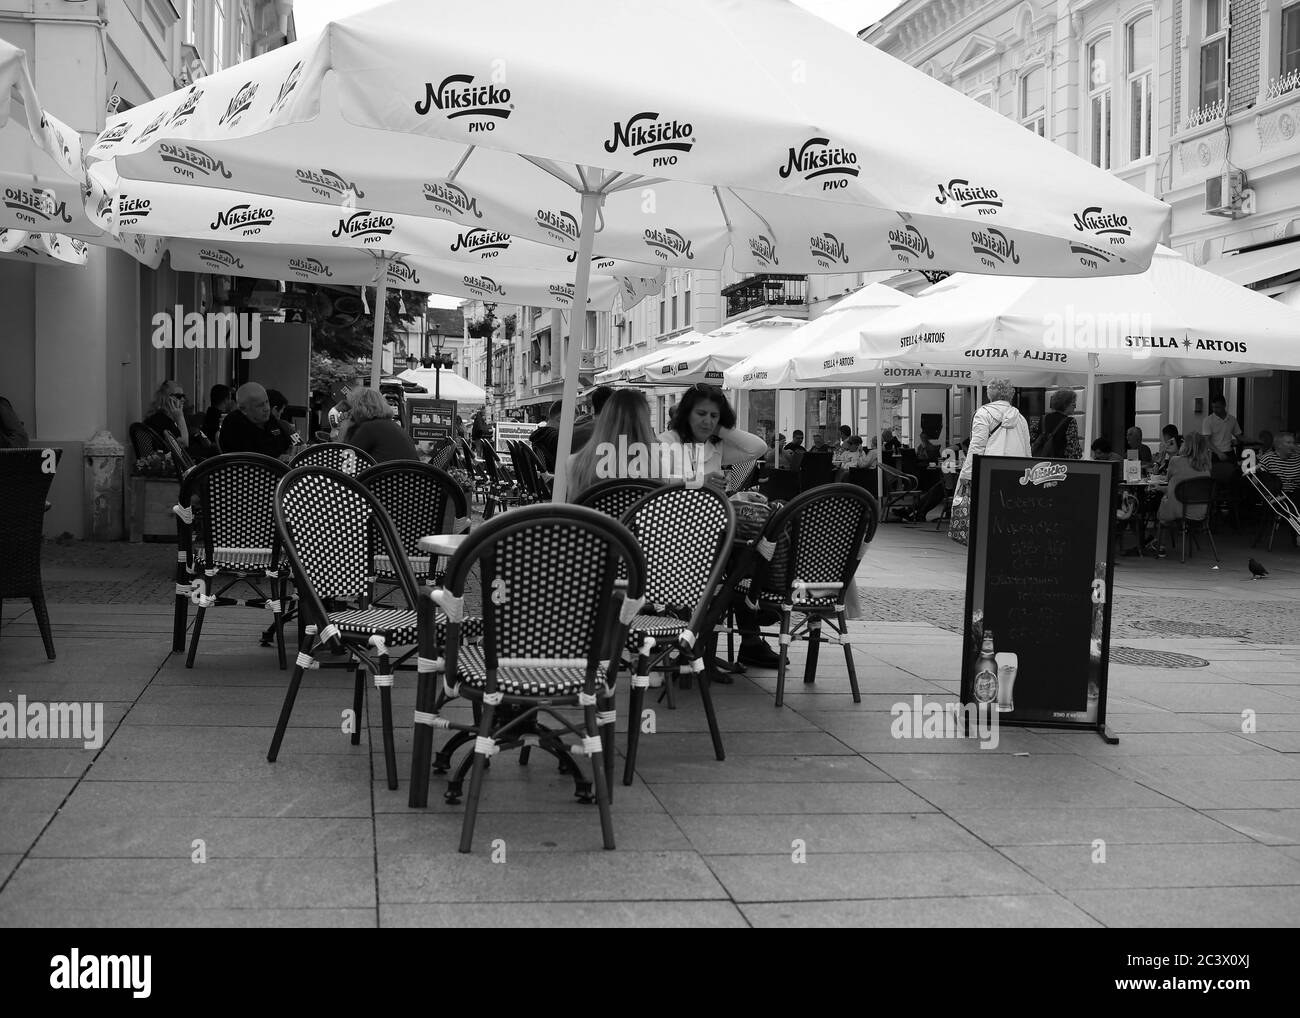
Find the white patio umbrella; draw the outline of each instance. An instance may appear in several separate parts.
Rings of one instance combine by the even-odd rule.
[[[705,334],[691,330],[680,335],[667,339],[654,349],[620,365],[600,371],[594,377],[595,385],[602,385],[620,382],[634,382],[646,378],[644,366],[660,357],[664,349],[668,347],[680,348],[704,340]]]
[[[1036,374],[1088,379],[1087,430],[1089,444],[1094,432],[1093,402],[1096,382],[1239,375],[1266,369],[1300,369],[1300,313],[1193,265],[1170,249],[1159,247],[1147,272],[1101,279],[996,278],[959,274],[940,282],[911,303],[875,318],[861,330],[861,355],[928,369],[963,368],[1016,378]]]
[[[45,265],[68,266],[83,266],[87,260],[87,244],[82,240],[54,234],[32,234],[17,230],[0,230],[0,256],[6,259]]]
[[[94,237],[102,232],[88,219],[83,201],[84,175],[80,135],[42,110],[28,71],[24,52],[0,39],[0,187],[4,197],[0,209],[0,228],[10,228],[37,233],[57,233]]]
[[[685,346],[662,349],[640,367],[648,383],[664,385],[689,385],[701,382],[722,384],[725,371],[754,351],[783,341],[808,323],[802,320],[782,316],[732,323],[708,334],[699,342]]]
[[[196,157],[230,176],[195,173],[197,187],[227,182],[269,197],[338,198],[313,180],[326,167],[364,193],[366,211],[434,215],[579,250],[574,303],[584,306],[599,216],[599,251],[609,256],[715,269],[730,246],[737,271],[823,272],[920,265],[993,273],[1112,274],[1143,269],[1169,210],[1161,203],[783,0],[570,0],[563,7],[564,46],[557,48],[556,8],[524,0],[475,5],[403,0],[327,26],[320,39],[292,45],[204,79],[183,95],[156,100],[114,121],[91,152],[94,158],[113,158],[127,180],[174,181],[176,158]],[[564,398],[573,407],[580,347],[573,344]],[[571,446],[572,414],[561,423],[560,460]],[[563,500],[567,481],[562,468],[555,495]]]
[[[431,395],[438,391],[442,399],[455,400],[459,404],[474,407],[487,405],[488,399],[486,390],[467,379],[456,374],[453,369],[433,369],[415,368],[401,372],[397,377],[421,386]]]

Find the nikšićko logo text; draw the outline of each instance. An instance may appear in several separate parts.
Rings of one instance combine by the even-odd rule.
[[[454,74],[446,77],[435,87],[432,82],[426,82],[426,96],[414,105],[415,112],[424,117],[435,108],[446,114],[448,121],[466,117],[508,119],[514,107],[510,102],[512,94],[510,88],[493,83],[476,85],[474,75]],[[492,120],[476,120],[468,124],[468,133],[491,131],[497,126]]]
[[[695,142],[692,123],[674,120],[661,120],[659,112],[642,112],[630,117],[624,124],[614,123],[612,137],[606,140],[603,146],[605,151],[612,154],[620,148],[633,148],[633,155],[639,156],[647,153],[690,152]],[[655,155],[652,161],[651,166],[668,166],[677,164],[677,155]]]

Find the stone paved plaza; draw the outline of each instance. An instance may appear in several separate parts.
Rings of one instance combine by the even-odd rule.
[[[1109,747],[1093,734],[1002,728],[996,749],[971,741],[893,738],[890,709],[900,702],[956,699],[965,553],[930,526],[884,525],[858,573],[867,617],[852,625],[863,703],[851,703],[840,648],[822,650],[815,686],[803,686],[800,646],[784,708],[772,706],[775,673],[755,672],[715,691],[728,760],[714,761],[697,693],[684,691],[674,712],[656,704],[657,733],[643,737],[635,785],[615,788],[616,851],[602,851],[596,808],[579,804],[549,758],[495,757],[471,856],[456,853],[462,807],[442,803],[442,779],[433,778],[428,810],[407,809],[413,674],[400,673],[396,693],[401,789],[387,790],[374,690],[358,748],[340,731],[340,712],[350,705],[350,672],[309,672],[278,763],[264,760],[288,676],[256,641],[262,613],[229,609],[211,612],[194,670],[170,654],[173,548],[165,545],[48,546],[45,569],[59,659],[47,663],[28,604],[5,603],[0,641],[0,701],[103,701],[107,733],[98,751],[73,742],[0,740],[0,926],[577,924],[707,926],[823,925],[976,926],[1295,926],[1300,913],[1300,593],[1300,554],[1282,534],[1272,552],[1254,551],[1273,575],[1256,583],[1247,574],[1248,539],[1221,537],[1219,570],[1205,550],[1187,561],[1122,558],[1116,570],[1114,646],[1192,655],[1194,667],[1111,666],[1108,720],[1121,742]],[[1256,732],[1243,735],[1242,711],[1255,711]]]

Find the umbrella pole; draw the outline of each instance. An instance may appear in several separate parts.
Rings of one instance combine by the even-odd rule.
[[[877,444],[877,495],[878,503],[883,501],[883,469],[885,452],[881,435],[881,406],[882,390],[878,381],[875,385],[874,414],[874,428],[873,437]]]
[[[1096,395],[1095,372],[1097,359],[1095,354],[1089,354],[1089,367],[1086,386],[1085,399],[1086,435],[1083,456],[1088,459],[1092,458],[1092,444],[1097,434],[1096,421]]]
[[[586,334],[586,312],[596,216],[604,196],[594,192],[583,192],[582,197],[582,218],[573,307],[570,328],[570,344],[565,366],[563,396],[563,410],[556,456],[556,470],[553,488],[553,503],[567,502],[568,478],[576,413],[576,403],[581,350]]]
[[[387,259],[380,259],[379,266],[376,305],[374,313],[374,327],[372,349],[371,387],[375,390],[379,390],[382,371],[382,352],[387,289]]]

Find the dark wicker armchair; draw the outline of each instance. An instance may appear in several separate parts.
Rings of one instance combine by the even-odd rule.
[[[7,598],[30,598],[48,659],[56,657],[44,595],[41,572],[42,529],[47,505],[46,499],[62,453],[62,449],[29,448],[0,450],[0,553],[0,604]]]

